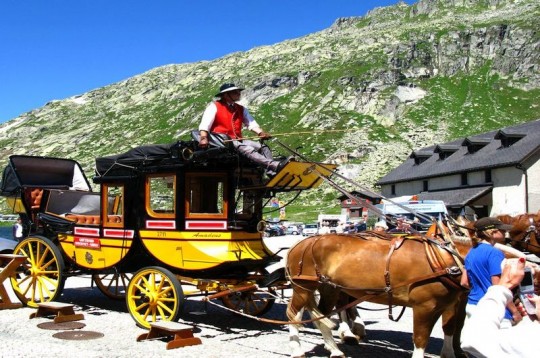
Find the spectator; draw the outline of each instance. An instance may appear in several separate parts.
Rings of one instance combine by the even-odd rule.
[[[362,218],[361,217],[357,223],[356,223],[355,227],[355,231],[357,232],[361,232],[367,230],[367,226],[365,220]]]
[[[373,231],[378,232],[386,232],[388,229],[388,227],[384,221],[378,221],[374,226]]]
[[[398,217],[396,220],[396,227],[387,231],[390,233],[410,233],[411,226],[407,223],[403,217]]]
[[[498,283],[489,287],[485,295],[478,303],[475,311],[465,324],[462,334],[462,348],[476,357],[496,357],[500,358],[511,357],[529,358],[538,357],[538,345],[536,341],[540,335],[540,324],[538,320],[540,316],[540,297],[536,296],[530,300],[536,307],[536,319],[532,321],[527,317],[518,325],[506,329],[502,328],[505,315],[505,308],[513,298],[512,289],[516,287],[523,278],[525,261],[524,259],[507,260]]]
[[[16,222],[13,226],[13,237],[16,241],[20,242],[23,238],[23,228],[22,221],[21,217],[18,217]]]
[[[471,317],[475,309],[477,304],[487,291],[490,286],[499,283],[501,272],[501,264],[504,259],[503,252],[493,247],[497,243],[504,243],[505,233],[513,227],[506,225],[496,218],[490,217],[482,218],[475,222],[474,226],[476,234],[472,239],[473,243],[473,247],[469,252],[465,258],[465,271],[462,275],[461,282],[462,286],[466,287],[470,287],[466,309],[467,318]],[[501,322],[502,326],[507,328],[512,326],[512,320],[518,322],[522,319],[513,304],[509,304],[505,319]]]

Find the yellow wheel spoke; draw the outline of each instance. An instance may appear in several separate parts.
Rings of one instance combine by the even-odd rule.
[[[170,287],[167,287],[166,289],[159,291],[159,297],[161,297],[167,294],[174,288]]]
[[[146,303],[142,303],[141,305],[135,307],[135,309],[137,312],[143,309],[143,308],[148,306],[148,303],[144,302]]]
[[[56,276],[54,275],[58,276],[59,272],[58,270],[48,270],[46,271],[41,271],[42,275],[47,275]]]
[[[165,316],[164,312],[163,314],[163,309],[167,311],[168,313],[168,315],[166,316],[172,315],[173,311],[173,309],[161,302],[158,302],[158,308],[160,311],[162,316]]]
[[[44,251],[40,253],[40,256],[38,261],[36,264],[40,267],[46,266],[50,264],[51,262],[55,262],[54,255],[53,255],[48,247],[46,247],[46,249]],[[50,261],[45,264],[43,264],[43,261],[48,257],[50,252],[52,257],[53,257]]]
[[[55,260],[54,255],[47,263],[39,265],[40,269],[42,267],[47,267],[56,263],[56,258]],[[55,264],[54,266],[56,266]]]

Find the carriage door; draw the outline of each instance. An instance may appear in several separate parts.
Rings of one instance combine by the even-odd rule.
[[[188,173],[186,176],[186,194],[185,199],[186,221],[186,229],[191,230],[227,230],[227,212],[228,208],[227,193],[227,178],[226,173]]]

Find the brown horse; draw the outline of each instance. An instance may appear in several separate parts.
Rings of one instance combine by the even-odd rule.
[[[539,257],[540,257],[540,240],[539,236],[540,232],[540,211],[535,214],[523,214],[515,216],[503,215],[497,216],[498,219],[505,223],[513,226],[512,230],[509,231],[510,240],[509,242],[511,246],[521,251],[527,251]]]
[[[433,326],[442,314],[445,338],[441,357],[453,357],[452,338],[457,322],[460,303],[465,301],[466,291],[457,284],[461,271],[455,257],[444,246],[422,237],[415,236],[389,241],[371,237],[369,233],[364,235],[343,235],[331,234],[311,237],[300,242],[289,250],[286,267],[293,290],[293,294],[287,308],[287,315],[291,321],[300,321],[305,308],[315,320],[335,306],[341,292],[360,299],[382,304],[408,306],[413,308],[413,341],[415,346],[413,357],[423,357]],[[323,319],[313,323],[320,329],[331,356],[343,356],[332,338],[329,320]],[[294,356],[303,356],[298,335],[298,326],[290,324],[290,339]],[[320,291],[319,311],[315,302],[314,293],[316,289]]]

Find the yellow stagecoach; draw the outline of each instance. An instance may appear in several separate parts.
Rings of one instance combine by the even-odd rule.
[[[79,164],[71,159],[17,155],[11,156],[3,174],[0,193],[24,219],[25,237],[15,248],[15,253],[28,256],[27,261],[11,281],[15,293],[24,304],[34,307],[39,303],[54,300],[61,294],[66,277],[90,273],[98,288],[110,298],[125,299],[130,313],[138,325],[147,328],[152,321],[174,321],[179,319],[185,295],[209,295],[220,298],[227,307],[257,315],[265,313],[273,305],[272,280],[265,268],[281,258],[266,247],[263,241],[263,207],[277,192],[306,190],[318,186],[324,176],[330,176],[335,166],[292,161],[271,179],[265,178],[263,171],[236,153],[223,137],[212,134],[210,149],[199,151],[196,140],[182,141],[168,145],[151,145],[134,148],[125,153],[96,159],[94,183],[100,189],[94,192]]]

